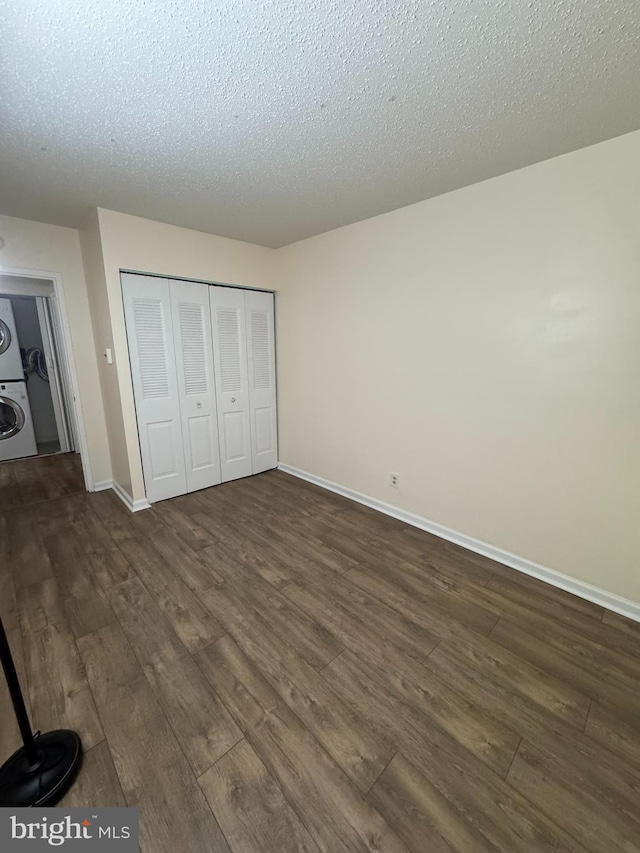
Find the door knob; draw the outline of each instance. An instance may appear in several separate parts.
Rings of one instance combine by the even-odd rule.
[[[202,403],[201,401],[197,401],[196,404],[197,408],[202,408]]]
[[[236,402],[236,398],[234,396],[232,399],[231,397],[231,402],[234,403]]]

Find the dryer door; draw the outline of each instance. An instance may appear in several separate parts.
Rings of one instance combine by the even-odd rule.
[[[19,433],[24,426],[25,422],[25,414],[23,410],[17,402],[5,396],[0,396],[0,441],[11,438]]]
[[[7,324],[0,317],[0,355],[6,352],[9,347],[11,343],[11,332]]]

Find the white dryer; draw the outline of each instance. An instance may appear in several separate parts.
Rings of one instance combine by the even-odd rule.
[[[11,382],[0,381],[0,462],[18,458],[37,455],[37,447],[25,381]]]
[[[0,381],[7,380],[16,381],[24,379],[24,372],[11,301],[5,298],[0,298]]]

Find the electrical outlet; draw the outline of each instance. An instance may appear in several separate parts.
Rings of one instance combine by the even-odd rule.
[[[390,485],[395,488],[399,488],[399,475],[396,473],[391,473],[390,476]]]

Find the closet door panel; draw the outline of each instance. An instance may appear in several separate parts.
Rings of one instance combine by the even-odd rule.
[[[266,454],[274,452],[274,448],[277,443],[274,412],[274,407],[253,408],[255,427],[255,456],[257,461]]]
[[[225,482],[252,474],[246,340],[245,335],[245,294],[243,290],[216,286],[209,287],[213,343],[222,481]]]
[[[178,387],[175,364],[169,288],[169,282],[165,279],[123,273],[121,277],[126,326],[145,486],[148,500],[153,502],[186,493],[186,479]]]
[[[202,284],[182,281],[170,281],[170,290],[183,438],[187,486],[189,492],[218,484],[221,480],[214,371],[208,287]]]
[[[189,417],[187,423],[191,462],[191,471],[196,472],[201,472],[205,469],[217,468],[217,475],[206,485],[214,485],[220,482],[218,458],[218,448],[214,446],[214,441],[217,446],[217,425],[211,415]]]
[[[247,341],[252,455],[252,473],[257,473],[277,467],[278,462],[274,325],[274,294],[247,290],[245,294]]]
[[[174,476],[181,464],[181,460],[176,452],[174,422],[170,420],[165,422],[157,421],[144,424],[149,453],[149,465],[152,481]]]
[[[224,433],[226,444],[225,460],[229,463],[247,459],[247,446],[246,423],[245,413],[241,411],[235,412],[225,412],[223,416],[224,428]]]

